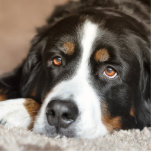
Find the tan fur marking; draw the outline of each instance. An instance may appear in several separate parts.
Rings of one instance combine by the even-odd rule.
[[[6,93],[8,92],[6,91],[0,90],[0,101],[3,101],[7,99]]]
[[[121,121],[121,117],[120,116],[112,117],[108,111],[107,105],[106,105],[104,101],[102,104],[102,121],[106,127],[110,132],[114,131],[116,129],[121,129],[122,127]]]
[[[69,55],[72,55],[74,53],[74,49],[75,47],[73,42],[65,42],[63,45],[64,50],[65,48],[65,53]]]
[[[37,96],[36,95],[36,89],[37,91],[36,87],[35,87],[32,92],[31,95],[33,97]]]
[[[27,111],[31,117],[32,119],[32,123],[29,127],[29,129],[32,129],[33,127],[34,121],[37,114],[40,108],[40,105],[35,101],[31,99],[26,99],[26,102],[25,100],[24,105]]]
[[[110,56],[109,55],[108,50],[104,48],[105,49],[101,49],[96,52],[94,57],[97,63],[98,62],[104,62],[108,60]]]
[[[133,117],[135,117],[134,111],[134,107],[131,107],[129,114]]]
[[[2,101],[6,100],[6,95],[2,94],[2,96],[0,93],[0,101]]]
[[[109,131],[111,132],[116,129],[121,129],[122,128],[121,121],[121,117],[120,116],[112,117],[110,115],[106,115],[102,117],[102,121]]]

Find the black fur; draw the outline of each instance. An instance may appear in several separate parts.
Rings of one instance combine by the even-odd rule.
[[[106,48],[110,49],[111,61],[105,64],[114,64],[122,77],[114,82],[106,80],[101,76],[102,66],[91,60],[92,72],[92,79],[100,96],[102,93],[106,99],[109,111],[113,117],[118,115],[122,117],[122,129],[137,128],[143,129],[141,128],[151,125],[150,118],[151,113],[150,102],[150,92],[151,88],[150,83],[150,73],[151,75],[150,66],[150,1],[146,0],[81,0],[81,2],[70,2],[62,6],[58,6],[52,15],[47,21],[47,25],[38,29],[38,33],[32,41],[31,48],[27,57],[19,67],[11,73],[3,76],[0,80],[0,87],[2,91],[7,89],[7,98],[18,98],[22,97],[27,98],[33,98],[41,104],[47,92],[58,82],[68,78],[69,71],[72,76],[72,73],[81,53],[77,39],[69,37],[67,40],[72,40],[76,45],[76,50],[73,57],[64,56],[64,54],[60,52],[51,52],[54,48],[59,47],[58,40],[61,37],[65,34],[74,35],[73,28],[81,24],[82,21],[88,18],[99,24],[101,26],[101,30],[106,30],[107,32],[100,40],[96,42],[96,46],[95,51],[99,48]],[[47,66],[48,57],[52,57],[56,53],[65,57],[65,62],[70,64],[64,69],[57,69]],[[135,110],[135,117],[129,116],[129,109],[133,106]],[[32,91],[36,86],[36,95],[32,96]],[[101,23],[103,20],[105,24],[103,28]]]

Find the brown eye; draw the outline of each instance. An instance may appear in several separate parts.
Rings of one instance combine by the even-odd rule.
[[[53,57],[52,63],[56,66],[60,66],[62,63],[62,58],[60,57],[55,57],[54,59]]]
[[[104,71],[104,73],[103,73],[106,77],[111,78],[115,78],[117,76],[117,72],[112,68],[111,67],[107,67]]]

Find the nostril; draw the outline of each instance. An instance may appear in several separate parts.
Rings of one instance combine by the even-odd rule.
[[[55,117],[56,115],[55,111],[54,110],[50,110],[49,114],[50,116]]]
[[[63,113],[62,115],[62,119],[65,120],[70,120],[71,119],[71,115],[68,113]]]
[[[46,115],[48,115],[52,117],[55,117],[56,115],[55,111],[52,109],[50,110],[46,110]]]

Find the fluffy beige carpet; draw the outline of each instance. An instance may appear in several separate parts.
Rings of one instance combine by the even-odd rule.
[[[109,134],[104,137],[102,137],[95,139],[91,140],[81,139],[72,139],[64,137],[62,138],[56,137],[58,138],[50,138],[37,134],[33,133],[33,132],[17,128],[9,129],[5,128],[2,126],[0,126],[0,150],[131,150],[150,151],[151,147],[151,133],[150,128],[145,128],[141,131],[137,130],[132,130],[124,131],[124,130],[117,132],[112,133],[114,134]]]

